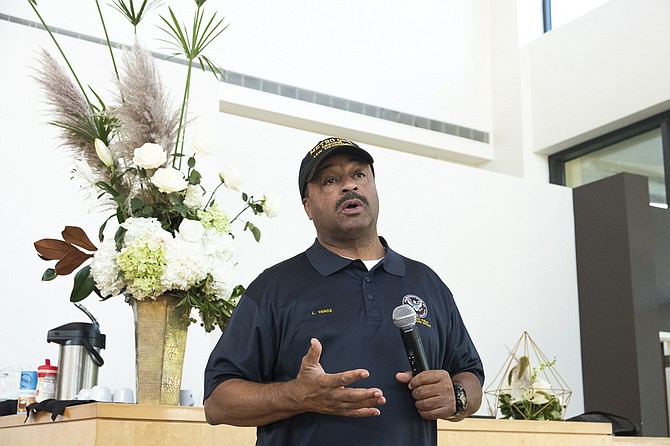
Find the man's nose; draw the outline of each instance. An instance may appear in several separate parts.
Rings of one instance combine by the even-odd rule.
[[[345,192],[353,190],[357,190],[357,185],[355,181],[351,177],[347,177],[343,180],[342,187],[342,192]]]

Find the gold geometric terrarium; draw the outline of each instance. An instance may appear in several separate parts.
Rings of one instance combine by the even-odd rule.
[[[515,345],[507,359],[489,387],[484,391],[490,415],[496,418],[508,418],[532,420],[563,420],[572,392],[556,369],[556,359],[550,360],[542,352],[527,332],[524,332]]]

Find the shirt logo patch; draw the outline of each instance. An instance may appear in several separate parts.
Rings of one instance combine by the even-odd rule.
[[[406,294],[402,299],[402,304],[406,304],[411,306],[417,314],[417,318],[425,319],[428,313],[427,307],[424,301],[419,297],[415,295],[411,294]]]

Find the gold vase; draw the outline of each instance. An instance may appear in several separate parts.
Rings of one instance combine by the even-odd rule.
[[[179,401],[188,326],[188,314],[184,307],[177,308],[178,299],[170,296],[161,296],[155,300],[149,299],[141,301],[133,299],[131,303],[133,308],[135,331],[136,363],[136,395],[138,404],[166,405],[179,406]]]

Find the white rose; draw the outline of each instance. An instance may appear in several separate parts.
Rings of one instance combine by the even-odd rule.
[[[105,166],[112,167],[114,163],[111,152],[107,146],[103,141],[96,137],[94,141],[94,145],[96,153]]]
[[[263,200],[262,204],[263,212],[268,218],[272,218],[276,217],[279,213],[280,205],[279,201],[275,197],[264,194]]]
[[[205,229],[200,221],[196,220],[184,219],[180,224],[178,232],[180,237],[187,241],[192,242],[196,242],[200,241],[203,237]]]
[[[164,164],[167,160],[167,156],[164,149],[159,144],[151,143],[145,143],[143,146],[134,150],[133,163],[136,165],[145,169],[152,169],[157,168]]]
[[[216,148],[215,143],[211,135],[203,133],[197,133],[193,139],[192,144],[193,151],[197,154],[203,156],[208,156],[216,154]]]
[[[184,178],[182,172],[173,168],[161,168],[156,170],[150,181],[163,193],[170,193],[182,191],[188,186],[188,182]]]
[[[219,173],[220,180],[224,183],[225,187],[231,190],[240,191],[242,185],[242,181],[235,170],[229,166],[225,166]]]

